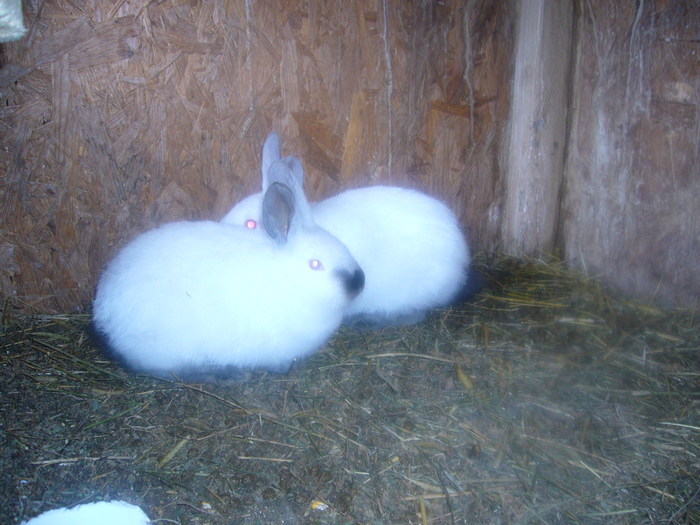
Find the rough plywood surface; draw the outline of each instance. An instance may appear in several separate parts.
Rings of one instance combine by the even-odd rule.
[[[187,2],[95,1],[79,6],[70,2],[27,2],[24,13],[29,32],[25,40],[4,46],[0,74],[0,163],[4,172],[0,202],[0,285],[3,295],[22,311],[69,312],[88,305],[100,269],[119,245],[145,229],[168,220],[220,218],[237,199],[257,190],[260,148],[268,131],[282,132],[285,152],[302,156],[307,170],[307,191],[316,200],[348,187],[386,182],[420,188],[449,202],[469,229],[475,249],[496,247],[501,215],[497,172],[500,124],[507,112],[511,17],[508,3],[411,1],[291,2],[236,1]]]
[[[583,2],[578,27],[577,73],[574,82],[572,126],[565,180],[561,236],[566,256],[575,264],[631,295],[672,305],[700,306],[700,224],[697,217],[700,206],[700,26],[700,4],[694,1],[619,3]]]

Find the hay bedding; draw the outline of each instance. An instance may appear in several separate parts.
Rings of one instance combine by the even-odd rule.
[[[564,270],[561,264],[493,257],[480,260],[495,284],[469,304],[438,312],[417,326],[370,331],[343,329],[328,346],[285,377],[256,372],[248,381],[227,384],[187,384],[131,374],[99,356],[85,334],[86,316],[53,316],[5,320],[0,364],[2,425],[0,523],[12,523],[57,506],[117,498],[141,505],[159,523],[203,524],[238,523],[500,523],[700,523],[700,423],[698,401],[700,390],[700,331],[696,317],[690,312],[664,312],[610,298],[594,283]]]

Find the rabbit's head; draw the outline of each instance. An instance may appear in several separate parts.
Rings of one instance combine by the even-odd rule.
[[[268,173],[269,185],[263,196],[260,208],[260,229],[279,246],[274,256],[282,269],[287,270],[289,289],[286,293],[304,297],[304,303],[313,309],[318,302],[337,300],[337,305],[348,302],[362,291],[364,284],[364,273],[346,247],[335,237],[314,223],[309,206],[302,191],[285,163],[279,161],[272,164]]]

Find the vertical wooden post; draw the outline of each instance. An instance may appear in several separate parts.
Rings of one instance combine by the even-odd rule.
[[[517,255],[542,253],[553,250],[558,217],[560,190],[563,170],[568,90],[571,58],[573,18],[573,3],[568,1],[550,0],[529,0],[516,3],[518,7],[513,84],[509,124],[506,132],[505,169],[506,192],[502,230],[503,247],[506,252]]]

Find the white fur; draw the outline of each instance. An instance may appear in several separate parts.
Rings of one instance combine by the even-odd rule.
[[[287,239],[272,239],[267,220],[263,233],[249,231],[244,227],[208,221],[170,223],[142,234],[125,246],[107,267],[99,281],[93,308],[93,321],[98,332],[104,334],[111,349],[132,368],[159,374],[233,366],[243,368],[264,368],[283,372],[296,359],[305,356],[323,344],[337,328],[350,301],[360,289],[349,290],[347,280],[362,273],[345,246],[310,220],[303,197],[294,189],[295,196]],[[294,182],[283,176],[289,169],[276,162],[277,176],[293,186]],[[310,268],[311,260],[321,261],[322,269]]]
[[[346,313],[348,317],[361,315],[394,318],[419,319],[422,315],[416,315],[429,309],[449,304],[465,284],[470,258],[468,246],[453,213],[445,204],[422,193],[405,188],[377,186],[350,190],[315,204],[312,209],[315,221],[341,240],[348,248],[365,272],[365,288],[350,305]]]
[[[138,507],[122,501],[111,501],[109,502],[99,502],[79,505],[70,509],[64,508],[54,509],[22,523],[21,525],[147,525],[151,523],[147,515]]]
[[[365,287],[348,308],[346,317],[358,317],[377,322],[409,322],[421,319],[427,309],[449,304],[465,285],[470,259],[468,244],[453,212],[442,202],[417,191],[397,187],[375,186],[350,190],[310,206],[315,223],[331,233],[345,244],[363,269],[365,274]],[[239,225],[252,220],[256,225],[261,215],[261,193],[244,198],[220,222]],[[299,185],[303,184],[303,170],[299,161],[292,156],[281,159],[292,171]],[[263,188],[267,187],[268,182],[263,171]]]

